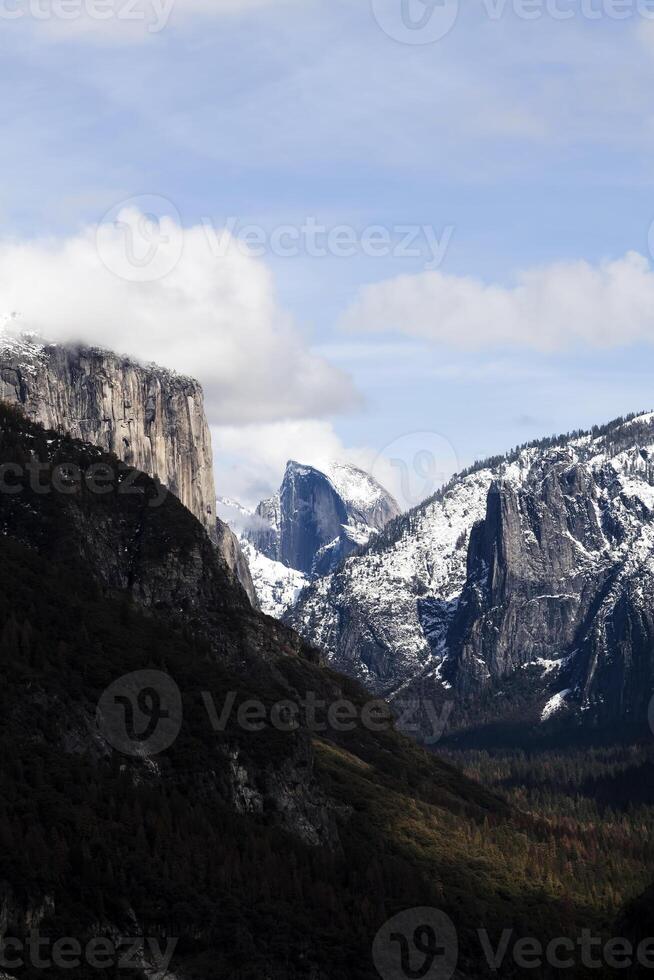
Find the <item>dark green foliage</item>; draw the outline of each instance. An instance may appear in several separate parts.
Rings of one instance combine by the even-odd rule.
[[[386,919],[400,910],[426,905],[444,909],[458,925],[463,975],[478,978],[492,975],[480,952],[475,930],[486,926],[496,938],[507,927],[524,936],[575,936],[583,926],[607,932],[624,894],[608,896],[604,878],[591,890],[577,872],[583,829],[572,821],[565,833],[534,807],[512,805],[391,730],[375,733],[358,724],[352,732],[246,732],[231,719],[223,733],[212,730],[201,694],[209,691],[218,705],[233,690],[238,703],[253,697],[267,704],[312,693],[329,703],[347,697],[361,710],[367,697],[356,684],[322,668],[291,632],[248,610],[241,592],[218,563],[198,523],[173,498],[153,514],[143,504],[154,485],[144,477],[142,498],[21,494],[0,503],[3,524],[0,539],[0,893],[9,913],[8,934],[23,935],[26,911],[37,910],[42,935],[85,938],[114,931],[180,938],[174,969],[180,976],[228,980],[370,980],[377,976],[370,956],[373,937]],[[167,672],[183,695],[184,720],[178,740],[149,764],[112,750],[95,732],[95,708],[103,689],[121,675],[148,667]],[[183,609],[161,602],[148,608],[134,600],[140,573],[156,576],[189,553],[207,564],[203,603]],[[52,456],[106,459],[99,451],[42,432],[12,412],[0,409],[2,460],[28,458],[32,447]],[[287,779],[292,798],[308,793],[333,821],[337,837],[316,847],[306,842],[269,786],[271,778]],[[115,535],[141,527],[141,563],[123,586],[89,558],[101,552],[120,566]],[[235,752],[264,800],[261,812],[239,813],[230,762]],[[103,976],[98,970],[48,972],[48,976]],[[606,839],[598,835],[595,868],[599,870]],[[85,549],[73,519],[84,515]],[[521,975],[508,964],[502,976]]]
[[[565,874],[566,863],[574,876],[575,887],[592,904],[603,909],[608,921],[626,902],[634,918],[638,909],[644,910],[645,899],[633,902],[651,880],[654,863],[654,739],[633,744],[589,744],[565,748],[534,747],[530,750],[502,748],[493,750],[439,748],[438,755],[463,768],[467,775],[503,795],[512,806],[547,823],[558,842],[556,851],[540,856],[553,875]],[[625,919],[619,918],[614,936],[628,935],[618,924]],[[654,920],[650,919],[648,936],[654,937]],[[642,929],[639,939],[646,937]]]

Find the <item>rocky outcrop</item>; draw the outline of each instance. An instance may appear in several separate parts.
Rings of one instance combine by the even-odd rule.
[[[425,671],[435,670],[443,659],[444,625],[466,580],[466,554],[470,528],[484,516],[488,490],[494,474],[486,467],[453,485],[449,490],[394,521],[359,554],[348,559],[334,574],[319,580],[303,593],[298,604],[286,620],[326,652],[335,668],[354,677],[376,694],[391,695]]]
[[[47,428],[58,430],[114,453],[131,466],[159,479],[211,531],[215,524],[215,496],[211,439],[204,411],[202,388],[196,381],[153,366],[144,367],[128,359],[98,348],[42,344],[32,340],[3,340],[0,350],[0,399],[21,405],[27,416]]]
[[[280,533],[281,525],[281,503],[279,493],[260,502],[255,511],[253,525],[248,528],[246,537],[253,544],[257,551],[272,561],[279,562],[281,553]]]
[[[602,453],[588,460],[576,445],[562,447],[535,460],[520,482],[500,479],[490,487],[484,520],[473,528],[468,548],[468,577],[447,634],[447,661],[442,672],[461,696],[468,697],[490,688],[502,688],[503,682],[521,671],[535,666],[534,691],[542,720],[577,710],[589,724],[635,724],[645,722],[654,684],[654,618],[651,601],[654,591],[654,500],[646,451],[637,440],[610,460]],[[648,441],[654,437],[654,430],[643,434]]]
[[[237,536],[226,524],[217,518],[215,532],[218,548],[229,567],[243,587],[253,608],[259,608],[259,601],[248,562]]]
[[[31,336],[12,337],[7,334],[0,339],[0,400],[20,405],[28,417],[47,428],[60,431],[113,453],[128,465],[157,479],[181,501],[205,527],[252,599],[256,601],[246,562],[234,534],[216,521],[211,435],[204,410],[203,391],[198,382],[153,365],[145,366],[106,350],[79,345],[64,346],[44,343]]]
[[[492,484],[487,499],[485,518],[472,529],[468,551],[467,580],[448,634],[448,652],[462,689],[467,693],[495,678],[505,677],[533,662],[559,660],[561,653],[571,649],[609,575],[610,563],[601,560],[606,541],[600,524],[598,504],[602,493],[592,473],[565,451],[538,465],[522,486],[502,480]]]
[[[400,513],[396,502],[369,474],[349,464],[333,462],[326,472],[290,460],[279,492],[261,502],[253,512],[233,500],[218,497],[219,513],[238,535],[247,560],[260,608],[269,615],[279,619],[288,613],[309,581],[332,572],[350,555],[381,531],[391,519]]]
[[[247,538],[257,550],[273,561],[279,562],[308,576],[317,577],[330,573],[349,555],[368,542],[373,534],[382,530],[391,519],[399,514],[399,508],[391,496],[370,476],[356,467],[342,463],[333,463],[325,473],[313,467],[289,461],[279,494],[261,503],[255,513],[255,519],[247,533]]]
[[[288,465],[280,493],[281,509],[280,536],[280,561],[307,574],[314,572],[316,559],[320,552],[340,539],[344,527],[347,523],[347,513],[344,503],[324,475],[315,469],[292,462]]]

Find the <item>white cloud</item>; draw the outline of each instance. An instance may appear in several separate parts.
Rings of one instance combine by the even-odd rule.
[[[342,326],[349,331],[396,332],[460,348],[479,349],[502,345],[550,351],[586,345],[599,348],[609,348],[641,342],[654,343],[654,274],[648,260],[638,253],[630,252],[622,258],[594,266],[585,261],[563,262],[519,272],[514,286],[485,283],[479,279],[432,272],[400,277],[363,287],[342,321]]]
[[[213,427],[212,432],[214,449],[217,495],[237,501],[250,509],[279,489],[288,459],[326,471],[333,460],[348,462],[369,473],[394,496],[401,509],[407,510],[429,496],[462,467],[454,448],[447,438],[433,431],[415,431],[396,436],[383,447],[346,447],[329,421],[307,420],[240,427],[232,426]]]
[[[342,460],[367,468],[375,454],[371,450],[346,448],[330,422],[313,419],[244,426],[219,426],[211,429],[216,463],[216,483],[218,496],[234,498],[244,505],[253,506],[279,488],[288,460],[294,460],[324,470],[332,459]]]
[[[154,361],[200,379],[204,386],[209,418],[213,423],[240,424],[321,416],[350,407],[358,400],[348,376],[311,351],[305,340],[277,303],[272,276],[264,263],[249,256],[225,238],[221,254],[217,254],[202,226],[182,230],[170,216],[162,218],[159,226],[151,225],[138,210],[121,210],[115,220],[62,240],[0,241],[0,314],[19,313],[19,325],[53,340],[94,342],[147,362]]]

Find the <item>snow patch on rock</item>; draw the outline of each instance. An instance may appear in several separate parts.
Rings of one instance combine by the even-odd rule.
[[[543,709],[541,716],[541,721],[544,722],[548,720],[556,713],[565,707],[566,698],[573,692],[569,689],[566,689],[552,696]]]

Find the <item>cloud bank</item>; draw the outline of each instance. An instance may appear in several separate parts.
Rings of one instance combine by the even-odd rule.
[[[143,214],[129,209],[117,212],[116,220],[82,230],[79,234],[62,240],[0,241],[0,314],[18,313],[17,324],[55,341],[81,341],[102,345],[145,362],[153,361],[198,378],[204,385],[209,418],[214,424],[237,425],[288,419],[316,418],[351,408],[358,400],[348,376],[311,351],[304,337],[276,301],[273,279],[264,263],[249,256],[225,239],[218,255],[201,226],[183,230],[171,217],[164,217],[154,229]]]
[[[621,258],[594,266],[585,261],[561,262],[520,272],[514,286],[485,283],[479,279],[432,272],[402,276],[383,282],[363,287],[342,320],[342,327],[348,331],[393,332],[444,344],[455,348],[474,349],[507,346],[550,352],[579,347],[610,348],[643,342],[654,343],[654,274],[649,260],[634,251]]]
[[[375,453],[365,448],[346,448],[330,423],[323,420],[308,419],[303,420],[244,426],[218,426],[211,429],[216,463],[216,481],[218,495],[232,497],[251,507],[278,490],[288,460],[293,459],[324,471],[332,460],[346,461],[368,469]]]

